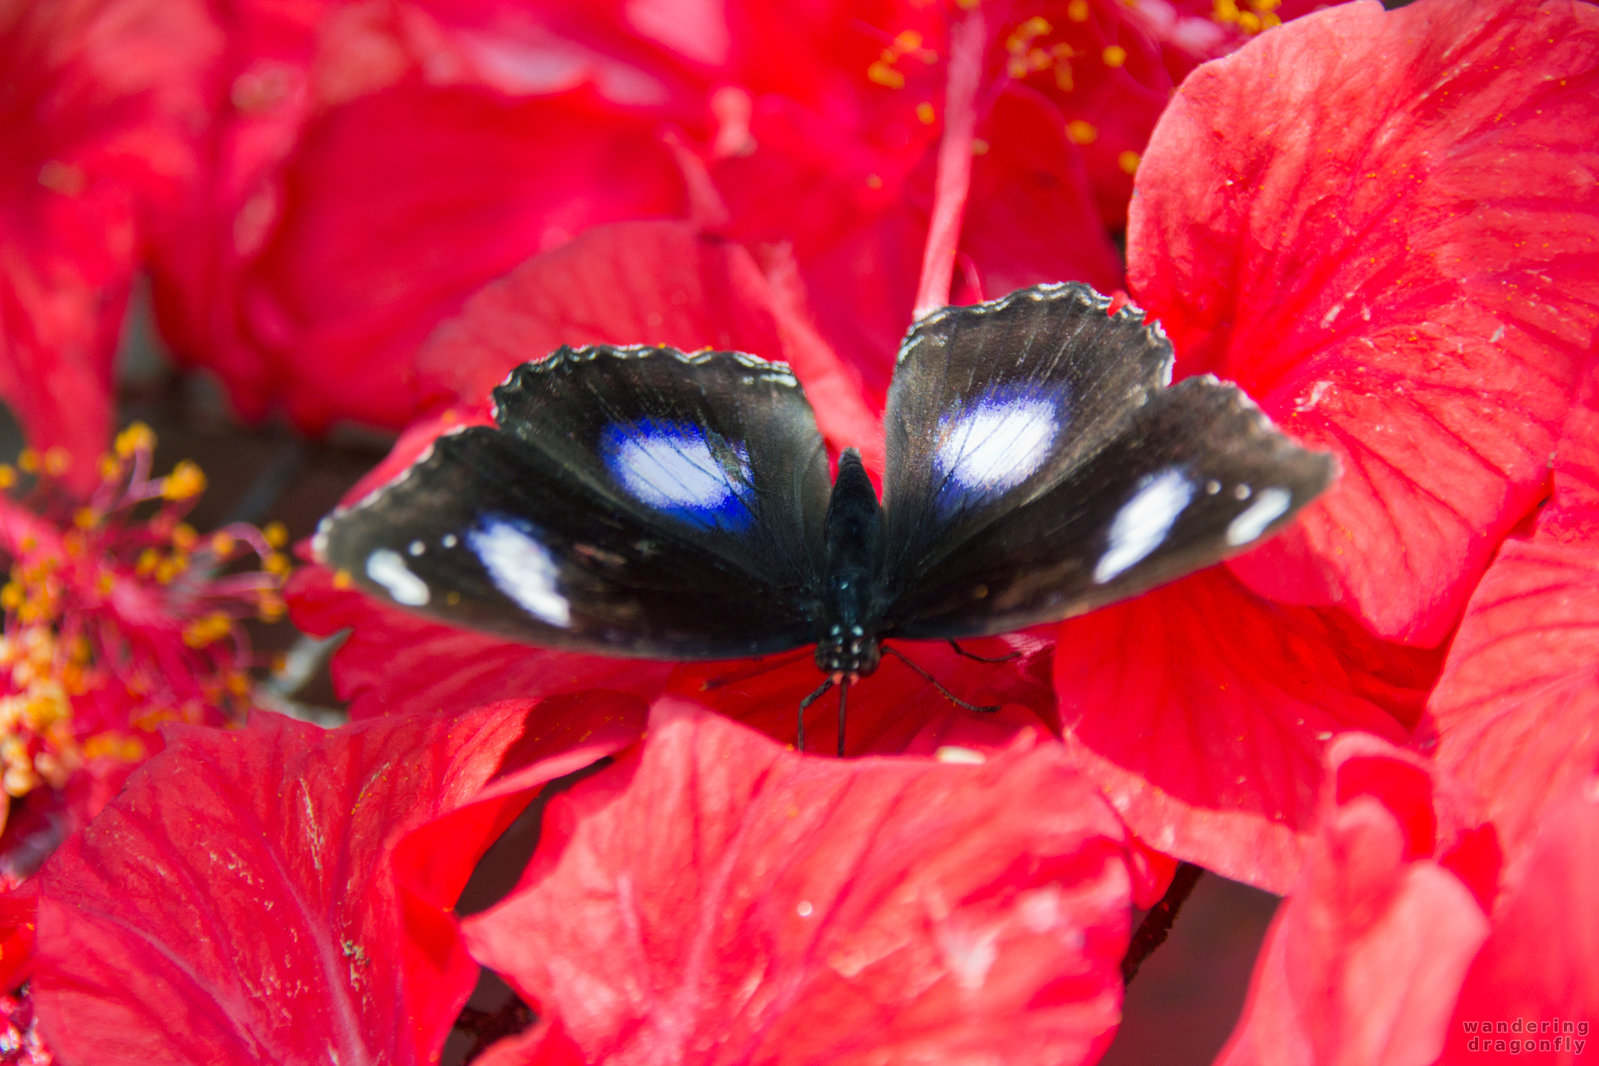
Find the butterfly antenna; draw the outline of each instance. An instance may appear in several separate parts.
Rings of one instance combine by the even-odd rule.
[[[839,684],[838,717],[838,730],[837,753],[841,759],[845,753],[845,729],[847,694],[850,682],[847,678]]]
[[[804,715],[807,709],[836,683],[829,677],[817,689],[801,700],[799,707],[796,747],[799,752],[803,753],[805,749],[804,726]]]
[[[1019,651],[1013,651],[1003,656],[995,657],[988,657],[966,651],[954,638],[947,641],[957,654],[965,658],[984,663],[993,664],[1005,663],[1020,658],[1021,654]]]
[[[957,696],[924,669],[897,649],[884,645],[881,650],[893,655],[902,661],[921,677],[928,682],[947,699],[961,708],[980,713],[992,713],[999,710],[999,705],[977,705],[964,700]]]

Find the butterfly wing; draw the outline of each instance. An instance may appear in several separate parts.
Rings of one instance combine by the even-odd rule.
[[[886,412],[889,454],[886,490],[885,634],[924,639],[997,633],[1074,614],[1141,592],[1224,558],[1274,532],[1328,485],[1335,473],[1332,457],[1301,448],[1280,433],[1238,388],[1205,375],[1169,387],[1172,351],[1162,332],[1129,306],[1109,315],[1110,301],[1082,284],[1029,288],[988,304],[944,309],[916,323],[902,346]]]
[[[495,423],[445,434],[398,479],[324,521],[314,544],[319,557],[385,599],[449,622],[540,645],[617,655],[675,659],[729,658],[790,648],[816,639],[809,612],[818,584],[820,524],[829,489],[827,459],[811,408],[789,368],[737,353],[600,346],[559,350],[546,360],[521,366],[494,393]]]

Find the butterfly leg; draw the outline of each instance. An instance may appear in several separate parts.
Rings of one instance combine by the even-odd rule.
[[[984,663],[995,664],[1009,662],[1019,658],[1022,653],[1013,651],[1003,656],[995,657],[982,656],[968,651],[961,647],[957,641],[951,638],[947,641],[957,654],[965,658]]]
[[[801,700],[799,707],[796,747],[801,754],[805,751],[804,728],[804,714],[809,707],[836,683],[830,676],[817,689]]]
[[[881,649],[898,658],[941,693],[947,699],[961,708],[980,713],[993,713],[999,710],[999,705],[977,705],[964,700],[957,696],[919,665],[895,648],[885,645]]]

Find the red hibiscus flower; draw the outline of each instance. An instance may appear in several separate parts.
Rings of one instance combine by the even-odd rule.
[[[1345,477],[1300,533],[1170,589],[1067,623],[1053,669],[1060,707],[1026,685],[1046,658],[983,671],[938,651],[921,652],[974,703],[1009,704],[1062,729],[1075,759],[1098,779],[1141,835],[1174,855],[1279,891],[1292,882],[1318,793],[1324,740],[1352,728],[1400,741],[1417,722],[1444,655],[1438,638],[1455,622],[1488,552],[1539,500],[1542,459],[1553,443],[1581,362],[1582,303],[1591,275],[1539,290],[1573,319],[1548,337],[1523,318],[1527,305],[1504,305],[1496,278],[1539,284],[1559,249],[1527,248],[1478,208],[1496,197],[1521,212],[1555,207],[1502,181],[1504,153],[1528,152],[1544,167],[1551,143],[1584,150],[1562,107],[1579,96],[1589,11],[1551,6],[1529,21],[1502,8],[1469,31],[1443,0],[1392,13],[1357,5],[1298,21],[1195,74],[1165,118],[1141,167],[1129,247],[1134,282],[1177,341],[1179,372],[1216,371],[1243,382],[1281,426],[1340,455]],[[794,320],[781,290],[764,283],[742,248],[708,244],[681,227],[665,225],[590,234],[553,262],[532,261],[478,298],[420,360],[470,395],[514,361],[604,319],[651,340],[738,347],[790,358],[806,382],[831,391],[817,405],[834,444],[874,441],[862,402],[839,387],[850,377]],[[801,664],[779,671],[680,670],[677,683],[780,737],[809,677]],[[902,750],[940,698],[927,682],[895,666],[854,701],[862,750]],[[1413,177],[1395,188],[1411,209],[1391,212],[1356,168],[1377,128],[1397,130],[1384,150]],[[1414,56],[1382,76],[1425,81],[1444,62],[1470,93],[1369,90],[1361,50]],[[1531,77],[1550,95],[1550,108],[1495,125],[1493,100],[1517,94]],[[1496,63],[1539,32],[1558,33],[1571,47],[1540,56],[1538,71]],[[619,251],[632,243],[695,266],[669,285]],[[1579,234],[1596,205],[1579,190],[1541,185]],[[1336,114],[1292,139],[1277,134],[1276,115]],[[1338,225],[1352,232],[1333,246],[1319,228],[1334,215],[1294,205],[1341,203]],[[1449,248],[1474,247],[1472,257],[1417,252],[1447,239]],[[353,645],[342,667],[377,676]],[[1475,201],[1461,199],[1458,187],[1494,176]],[[1392,580],[1394,552],[1414,561]],[[1468,135],[1486,122],[1495,130],[1486,141]],[[1350,292],[1364,301],[1341,321]],[[597,340],[636,340],[604,329]]]
[[[838,762],[794,755],[717,717],[682,708],[658,712],[647,743],[554,803],[524,883],[495,909],[469,921],[466,947],[502,972],[539,1006],[539,1027],[496,1048],[485,1061],[546,1061],[569,1050],[658,1061],[723,1061],[757,1052],[782,1061],[851,1061],[876,1054],[1005,1055],[1008,1061],[1092,1061],[1116,1021],[1131,881],[1120,823],[1092,790],[1063,766],[1055,747],[1022,745],[980,764],[915,760]],[[451,719],[433,715],[388,718],[327,733],[265,714],[239,732],[181,729],[90,828],[54,857],[40,880],[38,969],[32,997],[46,1041],[63,1059],[108,1062],[157,1053],[167,1061],[219,1063],[299,1056],[432,1062],[471,985],[473,967],[447,914],[476,858],[543,783],[616,749],[637,724],[607,738],[538,738],[522,701]]]
[[[518,751],[549,777],[566,773],[611,750],[603,743],[560,738],[568,759],[540,760],[522,724],[527,704],[509,704],[458,718],[411,716],[351,726],[334,733],[264,713],[238,732],[185,728],[170,733],[168,748],[137,775],[85,833],[66,844],[41,874],[37,971],[31,990],[45,1041],[64,1061],[233,1063],[337,1058],[342,1061],[431,1062],[470,989],[475,967],[458,948],[444,909],[453,903],[477,858],[530,796],[527,788],[479,799],[483,786],[502,765],[519,766]],[[391,847],[402,831],[453,813],[452,833],[433,840],[432,863],[419,867],[391,859]],[[417,873],[404,886],[396,882],[396,865]]]
[[[1137,154],[1174,83],[1198,61],[1228,50],[1279,15],[1212,18],[1208,2],[1146,8],[1103,0],[987,13],[908,3],[832,5],[778,18],[761,6],[735,3],[690,9],[485,3],[400,5],[388,20],[322,11],[296,21],[273,15],[243,50],[249,64],[229,75],[254,107],[218,126],[217,167],[199,217],[164,247],[157,297],[183,356],[220,368],[249,413],[280,405],[311,429],[348,417],[398,428],[451,393],[412,358],[419,343],[476,289],[530,256],[554,254],[595,226],[626,220],[687,219],[741,242],[768,283],[861,376],[869,402],[880,403],[897,341],[916,304],[927,261],[971,298],[1067,276],[1114,288],[1121,273],[1101,212],[1119,227]],[[647,243],[633,251],[639,270],[670,278],[677,265]],[[232,209],[238,236],[219,248],[213,236]],[[951,211],[968,215],[965,227],[948,228]],[[291,152],[280,143],[304,127]]]
[[[280,618],[284,608],[277,589],[288,560],[276,551],[282,536],[237,523],[204,537],[182,521],[204,486],[204,476],[192,462],[158,478],[151,469],[153,434],[138,424],[118,435],[115,453],[104,461],[102,483],[82,502],[47,473],[53,459],[24,451],[20,469],[0,466],[0,483],[34,482],[25,497],[0,497],[0,555],[9,570],[0,594],[5,626],[0,637],[0,707],[2,722],[0,782],[7,810],[0,840],[0,879],[9,888],[33,873],[62,839],[93,816],[131,770],[161,746],[157,727],[172,721],[218,725],[236,719],[249,705],[248,669],[256,664],[240,623],[248,617]],[[265,562],[266,570],[243,570],[240,564],[252,553]]]
[[[1323,740],[1350,727],[1397,739],[1415,725],[1450,634],[1496,546],[1536,507],[1578,376],[1592,349],[1599,303],[1599,190],[1579,176],[1599,132],[1590,102],[1599,43],[1599,12],[1582,4],[1472,4],[1427,0],[1393,12],[1355,3],[1297,20],[1190,76],[1163,117],[1139,172],[1128,239],[1129,273],[1136,295],[1173,338],[1179,374],[1210,372],[1239,381],[1284,430],[1339,457],[1343,477],[1285,536],[1216,570],[1063,626],[1056,666],[1069,744],[1109,790],[1135,830],[1176,855],[1279,892],[1291,883],[1302,832],[1311,824]]]
[[[485,1063],[546,1062],[577,1052],[584,1061],[687,1062],[871,1062],[933,1057],[942,1061],[1075,1062],[1095,1059],[1116,1020],[1130,883],[1117,822],[1100,799],[1064,769],[1054,746],[1022,748],[974,766],[922,760],[832,761],[796,755],[710,715],[658,712],[644,747],[552,803],[538,854],[507,900],[466,924],[472,954],[501,972],[540,1011],[540,1026],[490,1053]]]

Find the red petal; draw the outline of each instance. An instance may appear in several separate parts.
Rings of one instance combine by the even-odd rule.
[[[1054,693],[1048,682],[1049,644],[1032,633],[1002,638],[961,642],[966,651],[992,659],[1016,656],[1003,662],[983,662],[961,656],[943,642],[894,642],[893,647],[909,658],[926,676],[888,652],[876,672],[849,687],[845,705],[848,754],[930,753],[940,734],[956,733],[955,744],[969,744],[981,750],[1010,743],[1016,732],[1054,726]],[[755,660],[684,665],[673,675],[672,690],[753,727],[783,743],[795,742],[800,702],[826,679],[816,668],[810,648]],[[806,714],[806,751],[830,755],[837,750],[837,688],[814,704]],[[959,708],[939,686],[955,697],[984,710]]]
[[[1344,477],[1294,531],[1234,566],[1252,586],[1276,597],[1345,604],[1380,635],[1434,646],[1453,628],[1491,553],[1540,497],[1547,461],[1599,318],[1599,274],[1588,267],[1599,244],[1599,185],[1587,180],[1599,135],[1593,72],[1599,68],[1599,11],[1585,4],[1431,0],[1388,13],[1368,4],[1341,5],[1263,35],[1238,53],[1194,72],[1160,123],[1140,171],[1129,236],[1129,274],[1141,299],[1172,335],[1184,372],[1210,371],[1239,380],[1287,431],[1339,455]]]
[[[351,726],[331,733],[265,713],[241,731],[187,729],[171,732],[167,750],[147,763],[96,821],[57,852],[41,876],[35,998],[47,1041],[64,1060],[221,1063],[273,1061],[431,1062],[473,982],[470,966],[408,992],[402,960],[414,947],[397,938],[399,914],[386,856],[394,832],[449,811],[475,795],[522,734],[525,704],[456,719],[421,716]],[[446,877],[458,892],[490,836],[459,843]],[[419,1001],[433,1004],[431,1015],[416,1019],[405,1009]]]
[[[1482,817],[1493,821],[1513,855],[1523,852],[1537,833],[1551,800],[1566,795],[1593,772],[1599,757],[1599,661],[1594,654],[1599,644],[1599,375],[1589,381],[1586,402],[1575,411],[1554,462],[1555,497],[1540,516],[1536,533],[1530,540],[1509,540],[1473,595],[1429,707],[1429,734],[1436,738],[1438,763],[1477,790]]]
[[[863,401],[853,371],[795,317],[743,247],[701,235],[688,222],[625,222],[594,227],[561,249],[532,258],[470,298],[461,314],[441,327],[415,359],[419,376],[464,402],[482,399],[515,365],[544,356],[562,344],[666,344],[688,351],[709,347],[742,351],[793,364],[815,408],[822,430],[837,447],[866,445],[869,451],[881,453],[879,424]]]
[[[1062,765],[1052,745],[994,758],[983,765],[953,765],[918,759],[837,761],[798,756],[715,717],[680,709],[657,717],[643,749],[555,800],[547,812],[543,839],[523,882],[504,903],[465,924],[474,955],[496,968],[579,1045],[589,1061],[836,1063],[907,1061],[1090,1062],[1107,1043],[1120,1000],[1119,958],[1126,945],[1129,884],[1121,831],[1104,804]]]
[[[289,172],[282,225],[254,269],[247,305],[254,324],[281,362],[281,401],[298,421],[317,428],[338,417],[402,426],[428,398],[408,356],[443,317],[456,311],[471,292],[532,254],[557,247],[598,222],[676,214],[683,198],[677,168],[651,122],[607,112],[585,91],[519,101],[468,87],[439,89],[405,86],[378,93],[338,109],[310,129]]]
[[[313,636],[329,636],[347,628],[351,632],[334,657],[332,670],[338,696],[348,702],[352,720],[395,714],[428,713],[452,715],[502,699],[531,699],[603,689],[652,697],[666,686],[673,664],[588,656],[540,649],[449,626],[385,605],[354,588],[337,588],[329,571],[320,566],[301,569],[291,581],[287,591],[294,622]]]
[[[1599,790],[1591,777],[1549,808],[1528,861],[1495,910],[1493,930],[1468,972],[1447,1033],[1445,1064],[1535,1061],[1578,1062],[1594,1038],[1590,1028],[1599,1010],[1599,912],[1593,905],[1593,888],[1599,875]],[[1504,1044],[1481,1042],[1484,1037]]]
[[[1361,697],[1332,628],[1311,609],[1279,607],[1255,596],[1219,567],[1141,597],[1062,624],[1054,667],[1065,739],[1075,761],[1104,788],[1136,834],[1162,851],[1278,893],[1292,883],[1300,861],[1301,834],[1313,824],[1325,740],[1342,731],[1361,730],[1400,741],[1405,733],[1389,712]]]
[[[1414,823],[1426,800],[1414,787],[1420,763],[1401,753],[1392,753],[1386,769],[1394,779],[1383,783],[1383,758],[1371,742],[1355,738],[1353,749],[1337,741],[1329,753],[1337,779],[1329,796],[1352,792],[1354,799],[1326,803],[1321,829],[1308,855],[1303,877],[1274,921],[1256,969],[1239,1028],[1217,1062],[1235,1066],[1252,1063],[1314,1063],[1408,1066],[1432,1061],[1442,1047],[1445,1025],[1467,966],[1487,932],[1487,919],[1469,887],[1425,855],[1409,855],[1407,823]],[[1340,780],[1352,768],[1363,781],[1359,785]],[[1404,797],[1392,808],[1384,801],[1387,796]]]

